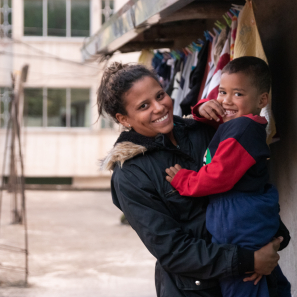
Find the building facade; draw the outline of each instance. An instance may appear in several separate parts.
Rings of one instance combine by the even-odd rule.
[[[98,161],[104,157],[115,141],[119,133],[119,127],[113,124],[109,119],[97,119],[96,94],[104,67],[114,59],[129,62],[137,61],[138,54],[117,55],[108,62],[102,62],[82,63],[80,50],[86,37],[94,34],[116,9],[120,8],[126,1],[76,0],[3,0],[1,4],[2,17],[1,36],[0,74],[1,108],[0,150],[4,151],[5,128],[8,121],[9,94],[11,87],[11,74],[18,74],[25,63],[29,65],[28,79],[24,85],[20,109],[23,116],[21,120],[23,128],[22,142],[24,151],[25,173],[26,178],[52,178],[70,180],[73,186],[79,188],[109,188],[110,173],[99,171]]]

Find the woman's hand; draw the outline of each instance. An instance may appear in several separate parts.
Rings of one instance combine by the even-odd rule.
[[[168,175],[167,177],[166,175],[166,180],[171,183],[174,177],[181,168],[182,170],[182,167],[178,164],[177,164],[173,167],[168,168],[165,170]]]
[[[244,282],[250,281],[254,281],[254,285],[257,285],[259,281],[260,281],[263,276],[264,275],[259,274],[254,272],[252,275],[243,279]]]
[[[198,109],[199,115],[209,120],[214,120],[218,122],[220,121],[220,120],[219,116],[224,117],[225,115],[225,111],[221,105],[217,100],[213,99],[210,100],[202,104],[201,105]]]
[[[260,275],[269,275],[277,265],[278,263],[279,258],[280,258],[277,252],[279,250],[280,244],[283,240],[283,237],[280,237],[276,238],[271,242],[266,245],[260,249],[254,252],[254,272]]]

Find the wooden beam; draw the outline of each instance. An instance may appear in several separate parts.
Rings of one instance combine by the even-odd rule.
[[[205,29],[205,21],[201,20],[188,20],[188,21],[169,23],[171,24],[159,24],[155,25],[141,33],[135,38],[126,44],[119,48],[119,51],[123,52],[138,51],[142,49],[148,49],[155,48],[153,49],[164,48],[181,48],[187,45],[191,42],[202,36]]]
[[[202,19],[214,19],[219,18],[231,8],[231,2],[226,2],[222,1],[218,2],[196,2],[196,1],[191,3],[183,8],[175,12],[169,16],[164,18],[161,18],[160,23],[165,23],[179,21],[183,20]]]
[[[139,42],[135,42],[131,41],[124,45],[120,48],[118,50],[123,53],[138,51],[140,51],[143,49],[154,49],[169,48],[173,48],[174,46],[174,41],[159,42],[157,41]]]
[[[178,38],[182,39],[188,37],[193,37],[194,39],[202,36],[205,29],[205,22],[202,20],[190,20],[186,21],[175,22],[168,24],[169,23],[163,24],[158,24],[150,28],[143,32],[143,41],[152,40],[167,40],[178,39]]]

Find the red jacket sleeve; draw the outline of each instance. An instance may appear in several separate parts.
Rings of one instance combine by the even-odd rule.
[[[237,182],[241,179],[248,169],[256,163],[255,159],[251,156],[237,140],[233,138],[228,138],[220,143],[218,148],[210,164],[203,167],[197,172],[189,170],[182,169],[176,174],[171,183],[174,188],[183,196],[200,197],[225,192],[231,190]]]

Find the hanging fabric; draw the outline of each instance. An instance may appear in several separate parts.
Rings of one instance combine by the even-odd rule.
[[[219,87],[221,75],[221,73],[223,69],[230,61],[230,32],[229,35],[225,42],[223,49],[219,58],[219,60],[212,79],[209,87],[208,92],[207,99],[217,99],[219,91]]]
[[[234,47],[236,38],[237,30],[237,20],[238,20],[237,16],[233,16],[232,18],[231,31],[231,35],[230,52],[230,60],[231,62],[234,58]]]
[[[176,76],[181,70],[183,62],[183,58],[179,58],[181,59],[175,60],[174,65],[173,67],[172,65],[172,73],[170,82],[165,90],[168,95],[171,96],[172,99],[176,99],[172,97],[173,95],[173,91],[178,88],[180,81],[180,73],[179,75],[179,76]]]
[[[182,111],[182,116],[191,114],[191,107],[195,105],[197,103],[197,99],[200,89],[204,74],[206,68],[208,53],[209,41],[207,40],[198,54],[198,61],[195,68],[192,70],[190,75],[189,86],[190,90],[184,98],[180,104],[180,107]]]
[[[219,61],[220,57],[220,56],[224,47],[226,41],[228,36],[227,27],[223,28],[219,36],[214,49],[214,62],[216,68]]]
[[[208,49],[207,58],[206,68],[204,72],[203,78],[201,84],[201,86],[199,91],[198,96],[195,103],[197,103],[202,97],[202,95],[204,91],[207,81],[208,75],[211,69],[212,63],[212,52],[213,42],[210,42]],[[214,38],[213,39],[214,41]]]
[[[173,111],[174,115],[182,116],[182,111],[180,105],[180,104],[183,99],[187,94],[190,91],[189,86],[190,74],[196,58],[195,55],[199,54],[197,53],[199,52],[195,52],[191,55],[189,54],[186,61],[181,77],[180,84],[176,98],[175,97],[174,109]]]
[[[151,50],[143,49],[141,52],[140,57],[139,55],[138,63],[143,65],[150,69],[152,68],[152,59],[154,58],[154,54]]]
[[[197,102],[201,99],[206,99],[208,94],[208,92],[216,67],[214,63],[214,54],[215,46],[217,42],[219,34],[219,32],[216,32],[215,28],[214,30],[216,33],[216,34],[213,40],[211,52],[211,61],[209,66],[209,70],[204,88],[201,98],[199,96]]]
[[[234,49],[234,58],[238,58],[244,56],[254,56],[263,59],[267,63],[268,63],[262,44],[256,23],[252,3],[252,1],[247,1],[245,5],[239,15],[237,32]],[[261,116],[265,116],[268,123],[266,130],[267,134],[267,143],[270,144],[274,135],[276,134],[276,130],[275,123],[272,112],[271,107],[271,91],[269,97],[269,102],[267,106],[263,108],[261,112]]]

